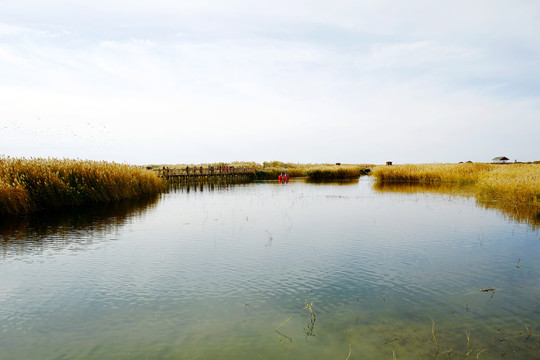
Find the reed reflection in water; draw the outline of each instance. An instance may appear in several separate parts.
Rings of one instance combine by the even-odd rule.
[[[16,254],[26,255],[47,250],[59,250],[74,246],[80,247],[90,243],[102,240],[108,235],[112,235],[118,231],[120,227],[134,218],[139,218],[147,211],[155,207],[161,195],[153,195],[148,197],[118,201],[102,204],[95,204],[79,207],[40,212],[22,216],[14,216],[6,215],[0,217],[0,256],[7,258]]]
[[[536,207],[519,205],[511,202],[497,201],[490,201],[476,198],[474,188],[470,187],[450,184],[434,184],[388,183],[375,182],[373,187],[376,191],[384,193],[385,192],[406,193],[410,194],[419,193],[434,193],[442,195],[461,196],[459,197],[475,198],[476,202],[478,205],[486,209],[495,209],[508,219],[516,222],[528,224],[532,229],[536,230],[540,225],[540,213]]]

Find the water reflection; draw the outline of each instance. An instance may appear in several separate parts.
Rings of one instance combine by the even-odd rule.
[[[241,186],[252,183],[252,181],[247,181],[239,179],[235,179],[222,179],[219,181],[196,181],[174,182],[170,182],[168,185],[168,191],[175,193],[177,192],[182,193],[212,191],[227,190],[232,188],[236,186]]]
[[[407,183],[397,184],[394,183],[390,184],[375,182],[373,187],[375,191],[383,193],[385,192],[412,193],[431,193],[443,195],[451,195],[465,197],[475,197],[475,192],[473,187],[466,187],[449,184],[411,184]],[[506,219],[521,223],[527,224],[535,231],[540,225],[540,213],[538,209],[531,206],[525,206],[515,203],[510,202],[490,201],[475,199],[478,206],[487,209],[491,209],[498,210]]]
[[[313,185],[299,179],[283,185],[273,181],[246,184],[201,183],[173,187],[157,201],[116,212],[98,208],[94,218],[65,213],[71,219],[28,220],[30,231],[6,222],[4,249],[17,252],[16,240],[33,234],[35,241],[27,240],[13,257],[0,257],[0,346],[3,359],[129,359],[162,358],[187,359],[247,359],[255,357],[278,359],[391,359],[393,350],[398,359],[464,358],[468,351],[466,332],[471,336],[471,358],[493,359],[507,353],[512,359],[532,359],[538,352],[540,337],[539,319],[540,247],[537,235],[525,227],[511,224],[467,199],[454,198],[445,187],[375,187],[367,176],[351,186]],[[432,192],[435,196],[408,196],[399,193]],[[58,247],[64,251],[32,252],[41,246],[48,250]],[[435,320],[438,348],[434,342]],[[532,333],[528,338],[524,323]]]
[[[477,204],[482,207],[486,209],[495,209],[502,213],[507,219],[517,222],[525,223],[531,226],[534,231],[540,227],[540,214],[539,210],[533,207],[523,206],[519,206],[519,204],[510,203],[506,202],[486,201],[476,199]]]
[[[359,180],[360,179],[353,179],[339,180],[331,179],[333,180],[317,179],[310,179],[306,178],[304,182],[315,185],[351,185],[358,184]]]
[[[105,204],[98,204],[81,207],[40,212],[22,216],[0,216],[0,256],[5,257],[10,255],[31,253],[37,251],[42,251],[48,248],[62,249],[67,247],[74,242],[78,244],[90,242],[94,242],[98,239],[103,238],[103,235],[113,233],[132,218],[139,217],[158,203],[159,195],[149,197],[113,202]]]
[[[374,182],[373,189],[379,192],[389,192],[412,193],[425,193],[450,194],[470,197],[474,195],[474,189],[471,187],[466,187],[450,184],[440,183],[442,184],[422,184],[400,183],[386,183]]]

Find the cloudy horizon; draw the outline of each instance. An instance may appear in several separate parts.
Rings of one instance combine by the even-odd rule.
[[[136,164],[167,163],[196,163],[275,160],[303,163],[368,163],[488,162],[496,155],[520,161],[540,161],[540,148],[538,144],[540,99],[540,1],[406,1],[281,1],[218,1],[182,2],[160,0],[149,3],[130,3],[123,1],[29,1],[0,4],[0,155],[19,157],[45,157],[95,159]]]

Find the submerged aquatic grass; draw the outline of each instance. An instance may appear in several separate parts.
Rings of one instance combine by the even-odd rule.
[[[166,187],[165,183],[154,174],[134,166],[113,163],[81,160],[32,158],[34,159],[0,157],[0,214],[23,214],[45,209],[113,201],[134,198],[163,191]]]

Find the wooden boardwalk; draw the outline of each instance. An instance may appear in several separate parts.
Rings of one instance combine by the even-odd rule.
[[[164,178],[169,181],[210,181],[233,180],[251,180],[255,178],[255,171],[252,169],[244,167],[222,166],[216,167],[187,167],[184,169],[171,169],[167,168],[159,169],[158,176]]]

